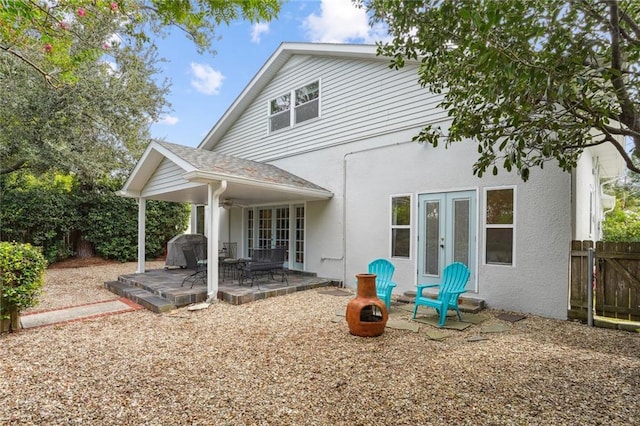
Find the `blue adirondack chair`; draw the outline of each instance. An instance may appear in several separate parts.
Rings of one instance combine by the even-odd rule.
[[[456,311],[459,319],[462,320],[458,304],[458,297],[463,293],[467,291],[465,287],[470,276],[470,272],[467,266],[459,262],[449,264],[444,270],[441,284],[425,284],[417,286],[417,292],[415,300],[415,305],[412,318],[415,319],[418,307],[419,305],[435,308],[439,315],[439,327],[443,327],[446,321],[447,311],[451,309]],[[439,287],[438,297],[435,299],[422,295],[422,289]]]
[[[389,261],[383,258],[372,261],[368,266],[368,273],[372,274],[376,274],[376,296],[384,302],[388,311],[390,308],[392,290],[398,285],[391,280],[395,269],[394,265]]]

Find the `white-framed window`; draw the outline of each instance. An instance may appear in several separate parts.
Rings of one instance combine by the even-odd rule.
[[[320,107],[320,83],[319,80],[293,90],[269,101],[269,132],[273,132],[285,128],[291,127],[311,119],[319,117]],[[292,99],[295,101],[292,109]]]
[[[412,217],[411,210],[411,195],[393,195],[391,199],[391,258],[409,258],[411,251],[411,221]]]
[[[484,194],[484,200],[485,210],[484,214],[485,242],[485,263],[499,265],[514,265],[515,253],[515,226],[516,220],[515,202],[516,194],[515,187],[502,187],[498,188],[486,188]]]

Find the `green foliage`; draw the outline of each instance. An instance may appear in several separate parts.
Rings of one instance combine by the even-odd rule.
[[[252,21],[269,20],[276,16],[280,6],[279,0],[248,1],[244,0],[118,0],[12,1],[0,0],[0,136],[0,175],[23,169],[38,174],[48,171],[64,171],[78,176],[84,181],[95,181],[117,173],[126,176],[150,140],[149,127],[170,106],[165,99],[169,83],[157,78],[159,60],[155,40],[173,28],[181,29],[202,50],[213,52],[216,26],[240,19]]]
[[[53,262],[67,257],[71,254],[69,246],[65,244],[72,230],[76,227],[78,220],[72,195],[73,184],[69,177],[57,174],[47,174],[38,179],[32,175],[15,173],[1,178],[2,190],[0,194],[0,238],[4,241],[15,241],[32,244],[43,248],[43,253],[48,262]]]
[[[632,183],[628,184],[617,185],[613,189],[616,199],[616,204],[613,210],[607,214],[603,223],[603,240],[613,242],[640,242],[640,191],[632,179]]]
[[[625,211],[618,209],[616,209],[607,215],[603,223],[603,240],[613,242],[640,242],[640,213]]]
[[[96,180],[114,173],[126,174],[132,166],[134,159],[139,157],[150,140],[149,122],[158,119],[166,103],[167,84],[156,83],[153,78],[157,70],[157,57],[151,52],[145,55],[123,47],[113,52],[120,66],[115,72],[106,62],[85,63],[77,67],[76,74],[81,78],[74,84],[54,90],[15,58],[0,54],[0,90],[4,94],[0,99],[0,168],[0,175],[23,169],[36,174],[62,170],[86,180]]]
[[[86,240],[93,244],[97,254],[105,258],[123,261],[137,260],[138,207],[135,200],[118,196],[115,191],[120,188],[121,181],[112,180],[107,182],[103,182],[89,189],[85,188],[79,198],[83,213],[83,219],[79,227]],[[147,202],[146,211],[146,241],[145,250],[147,257],[151,258],[163,255],[167,242],[174,236],[186,230],[189,211],[188,205],[154,200]]]
[[[378,53],[391,58],[390,67],[401,68],[408,60],[419,64],[418,77],[420,84],[443,96],[439,106],[447,110],[451,120],[450,126],[443,128],[428,125],[413,139],[436,146],[444,140],[445,146],[460,141],[477,144],[479,156],[473,170],[479,177],[488,172],[497,174],[500,166],[508,171],[516,170],[526,182],[533,167],[543,167],[547,161],[555,160],[563,170],[571,170],[585,147],[604,142],[613,143],[624,158],[630,171],[640,172],[625,149],[623,139],[627,137],[635,143],[636,154],[640,152],[640,79],[637,66],[640,56],[640,11],[635,0],[601,2],[553,0],[461,0],[453,1],[427,0],[410,2],[394,0],[354,0],[368,8],[373,24],[382,22],[387,25],[392,41],[379,44]]]
[[[268,21],[276,17],[280,7],[279,0],[248,1],[244,0],[149,0],[144,2],[137,0],[94,0],[28,1],[0,0],[0,53],[15,57],[41,75],[51,84],[55,85],[78,82],[81,77],[75,71],[86,62],[92,63],[114,47],[112,35],[117,34],[119,39],[139,53],[153,44],[154,35],[162,35],[171,27],[181,29],[203,51],[213,52],[216,26],[240,19],[245,19],[251,22]]]
[[[137,206],[135,200],[121,197],[116,194],[122,183],[121,179],[106,179],[95,185],[81,185],[67,175],[44,175],[39,178],[21,172],[2,177],[2,192],[0,196],[0,238],[5,241],[17,241],[40,246],[49,264],[73,255],[72,248],[78,234],[93,244],[96,254],[105,258],[125,261],[137,259]],[[149,258],[162,255],[169,239],[186,229],[189,210],[186,204],[157,201],[148,201],[146,212],[146,252]]]
[[[0,242],[0,318],[8,318],[9,311],[13,308],[22,310],[36,305],[44,282],[44,273],[46,266],[46,262],[39,249],[28,244],[23,244],[12,242]]]

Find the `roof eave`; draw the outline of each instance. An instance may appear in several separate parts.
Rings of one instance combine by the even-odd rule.
[[[268,182],[239,176],[235,176],[219,173],[196,170],[182,174],[182,178],[192,182],[207,183],[213,181],[227,181],[227,182],[268,189],[291,194],[296,194],[309,199],[329,199],[333,197],[333,193],[324,189],[306,188],[290,185]]]

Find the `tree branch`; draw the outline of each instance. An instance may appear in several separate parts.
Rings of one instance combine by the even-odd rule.
[[[22,160],[15,163],[14,164],[4,168],[0,168],[0,176],[3,175],[11,173],[21,169],[26,165],[27,161],[26,160]]]
[[[40,74],[41,74],[47,84],[54,88],[58,88],[60,82],[33,62],[23,55],[21,53],[17,52],[10,47],[6,47],[0,44],[0,49],[16,57],[28,65]],[[54,82],[59,84],[57,86]]]

